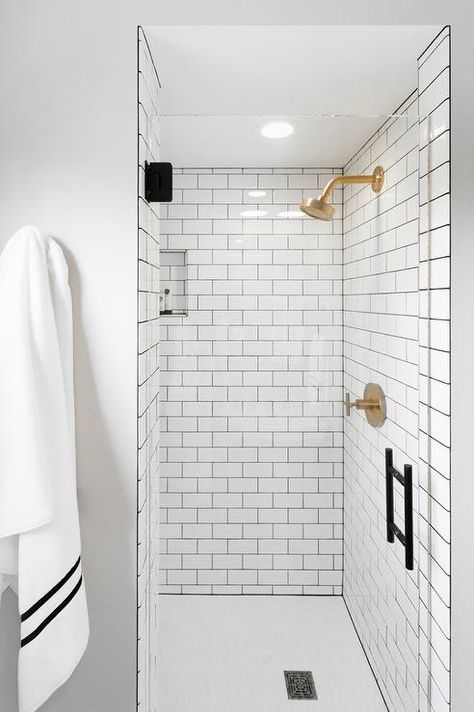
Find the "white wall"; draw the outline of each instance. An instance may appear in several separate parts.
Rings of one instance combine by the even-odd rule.
[[[157,629],[156,598],[151,595],[153,587],[152,575],[158,551],[158,524],[159,512],[157,502],[159,487],[159,439],[160,435],[159,418],[159,301],[160,279],[159,206],[154,203],[148,203],[145,198],[145,163],[159,160],[159,147],[160,123],[158,117],[160,102],[160,89],[158,75],[150,52],[147,38],[140,26],[138,34],[138,152],[139,156],[138,177],[138,408],[138,502],[137,510],[138,564],[137,666],[138,670],[137,695],[139,712],[154,712],[157,708],[155,679],[157,667]]]
[[[452,198],[450,180],[450,28],[444,28],[428,46],[418,61],[419,115],[426,117],[420,123],[419,203],[420,207],[419,274],[419,443],[419,580],[420,605],[419,612],[419,644],[420,710],[448,710],[451,702],[450,678],[451,662],[451,529],[450,516],[452,511],[450,491],[451,471],[451,369],[450,365],[451,349],[450,331],[451,243],[450,208]]]
[[[135,623],[136,375],[136,28],[133,23],[110,25],[114,13],[103,16],[98,5],[51,2],[22,2],[3,6],[0,66],[1,103],[0,148],[0,245],[22,224],[34,223],[64,244],[71,267],[71,280],[74,299],[78,477],[83,543],[84,573],[90,608],[92,633],[88,650],[72,680],[44,706],[45,712],[91,710],[132,711],[135,697]],[[0,698],[1,712],[13,712],[16,681],[11,673],[4,679],[6,668],[17,654],[13,639],[14,597],[1,613]]]
[[[2,110],[0,114],[0,239],[2,243],[20,224],[33,221],[62,240],[76,262],[73,278],[76,305],[76,371],[79,475],[84,536],[84,560],[92,617],[92,637],[88,652],[73,679],[43,710],[74,712],[85,709],[120,712],[133,710],[135,677],[135,396],[136,354],[135,293],[136,284],[135,83],[136,24],[184,23],[289,24],[303,20],[317,24],[453,24],[453,43],[453,296],[454,590],[453,710],[462,712],[470,707],[474,694],[471,664],[474,641],[474,612],[470,603],[474,586],[471,517],[474,483],[471,473],[472,323],[474,244],[472,229],[474,75],[472,68],[472,18],[467,0],[449,6],[440,0],[381,2],[344,0],[327,6],[307,0],[289,4],[286,0],[243,0],[239,3],[203,1],[117,3],[113,0],[71,2],[56,0],[19,0],[2,4],[0,63]],[[0,675],[6,673],[7,643],[12,637],[11,610],[2,612]],[[0,683],[2,712],[14,712],[8,698],[15,683],[11,676]]]
[[[418,708],[418,291],[418,135],[418,99],[416,90],[395,112],[408,114],[408,118],[388,119],[344,168],[345,174],[370,174],[378,164],[384,167],[386,182],[380,194],[374,194],[370,186],[348,185],[344,187],[344,390],[350,392],[351,400],[361,397],[366,383],[375,382],[383,388],[387,404],[387,419],[379,430],[368,425],[364,413],[352,410],[344,425],[344,597],[390,712],[416,712]],[[415,564],[413,572],[405,569],[405,550],[399,542],[390,545],[386,539],[385,448],[392,448],[395,467],[403,472],[403,464],[413,465]],[[403,499],[401,487],[394,483],[395,521],[403,529]]]
[[[297,210],[302,199],[317,195],[340,169],[320,168],[220,168],[175,169],[173,203],[163,209],[160,224],[162,248],[187,250],[189,315],[185,317],[162,317],[161,342],[162,459],[160,593],[328,595],[342,593],[342,260],[341,187],[330,196],[336,211],[334,221],[315,221]],[[260,218],[242,217],[242,212],[258,209],[266,214]],[[280,217],[287,210],[296,211],[296,218]],[[257,188],[266,194],[257,198],[248,193]]]

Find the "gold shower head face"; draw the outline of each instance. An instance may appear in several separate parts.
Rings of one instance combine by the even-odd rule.
[[[329,204],[320,196],[317,198],[311,198],[302,201],[299,207],[302,212],[313,218],[327,221],[332,220],[335,210],[333,206]]]

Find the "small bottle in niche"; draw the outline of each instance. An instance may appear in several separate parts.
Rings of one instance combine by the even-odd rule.
[[[164,315],[167,314],[171,314],[172,312],[170,301],[171,299],[169,295],[170,295],[170,289],[165,287],[164,292],[164,296],[160,296],[160,300],[162,307],[159,312]]]

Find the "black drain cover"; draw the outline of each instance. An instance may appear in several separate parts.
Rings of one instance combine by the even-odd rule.
[[[310,671],[284,671],[286,686],[288,695],[288,699],[309,699],[318,700],[317,695],[311,670]]]

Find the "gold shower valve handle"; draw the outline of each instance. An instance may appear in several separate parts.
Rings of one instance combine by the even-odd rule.
[[[379,384],[369,383],[365,386],[363,398],[350,401],[350,395],[347,391],[344,403],[345,403],[346,415],[350,417],[350,410],[353,406],[358,410],[365,410],[367,422],[374,427],[380,427],[383,423],[386,417],[386,403],[384,394]]]
[[[380,408],[379,401],[374,401],[361,399],[357,399],[354,401],[350,401],[349,393],[346,393],[346,413],[349,417],[350,413],[350,408],[354,407],[359,410],[366,410],[370,408]]]

